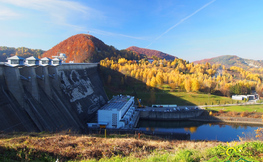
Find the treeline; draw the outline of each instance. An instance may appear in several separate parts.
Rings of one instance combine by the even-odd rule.
[[[233,94],[248,94],[255,90],[260,94],[262,94],[262,88],[263,90],[262,81],[263,75],[258,72],[263,71],[263,69],[258,69],[257,71],[253,71],[243,70],[242,68],[236,67],[227,68],[223,65],[217,64],[212,65],[208,63],[204,64],[193,64],[181,59],[176,59],[172,61],[162,60],[155,60],[150,64],[145,58],[137,62],[123,58],[119,58],[118,60],[114,60],[106,59],[100,61],[100,65],[104,67],[109,68],[115,71],[121,72],[124,76],[123,78],[119,78],[120,83],[125,82],[126,76],[129,76],[146,83],[148,89],[152,87],[161,89],[165,86],[170,88],[171,91],[201,92],[225,96],[230,96]],[[109,74],[108,79],[109,81],[111,77]]]
[[[32,49],[24,47],[15,48],[13,47],[0,46],[0,60],[1,62],[5,62],[6,60],[6,58],[16,55],[23,57],[31,57],[29,56],[41,57],[42,55],[45,51],[44,51],[40,49]]]

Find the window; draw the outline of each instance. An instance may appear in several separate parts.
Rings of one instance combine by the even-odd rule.
[[[35,60],[28,60],[28,64],[35,64]]]
[[[48,64],[49,61],[47,60],[42,60],[42,64]]]
[[[112,114],[112,126],[117,126],[117,114]]]
[[[59,61],[53,61],[53,64],[59,64]]]
[[[19,60],[11,60],[11,64],[19,64]]]

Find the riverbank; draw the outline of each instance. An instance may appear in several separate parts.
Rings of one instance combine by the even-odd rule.
[[[254,112],[226,112],[222,111],[216,112],[211,111],[213,113],[209,114],[210,112],[210,111],[206,111],[200,116],[193,118],[188,119],[194,121],[214,122],[220,122],[231,123],[246,124],[250,124],[263,126],[263,124],[262,113]]]
[[[170,140],[143,135],[140,136],[136,135],[113,135],[106,138],[103,136],[93,135],[73,134],[69,131],[64,134],[35,133],[25,134],[21,133],[9,134],[0,133],[0,160],[3,161],[93,161],[91,162],[100,161],[211,161],[220,160],[227,161],[227,160],[236,161],[242,158],[246,160],[261,161],[262,159],[262,154],[259,150],[263,150],[263,143],[259,141],[247,142],[242,141],[229,143],[216,141],[192,141]]]

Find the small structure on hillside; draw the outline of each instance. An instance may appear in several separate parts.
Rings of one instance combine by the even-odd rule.
[[[6,65],[11,66],[23,66],[24,64],[24,58],[23,58],[19,56],[14,56],[7,58],[8,63],[7,61]]]
[[[259,99],[259,95],[255,93],[256,94],[246,95],[232,95],[232,99],[235,100],[242,100],[246,99],[251,100],[258,100]]]
[[[151,63],[155,60],[152,58],[148,58],[148,62]]]
[[[25,65],[30,66],[34,66],[39,65],[39,60],[41,60],[33,56],[30,57],[26,58],[25,61]]]
[[[55,58],[59,59],[64,63],[65,62],[67,58],[66,54],[62,53],[58,53],[60,54],[56,56],[52,56],[52,58],[54,58],[55,60]]]

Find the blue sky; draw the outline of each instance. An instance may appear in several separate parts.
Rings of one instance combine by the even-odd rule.
[[[98,38],[107,44],[115,47],[120,50],[133,46],[158,50],[178,57],[187,60],[192,61],[224,55],[236,55],[240,57],[258,60],[262,60],[263,48],[263,12],[262,8],[263,4],[263,0],[77,0],[73,1],[69,0],[0,0],[0,46],[17,47],[24,47],[47,50],[64,40],[73,35],[81,33],[88,33]]]

